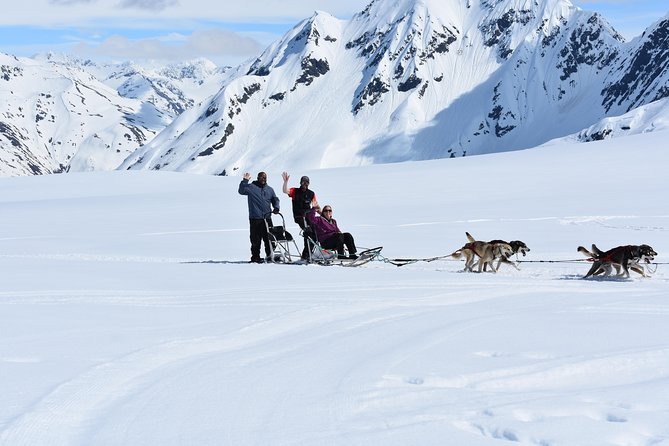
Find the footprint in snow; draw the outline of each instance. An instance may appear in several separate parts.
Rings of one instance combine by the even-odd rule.
[[[414,385],[420,385],[424,384],[424,379],[419,377],[410,377],[405,380],[406,383]]]

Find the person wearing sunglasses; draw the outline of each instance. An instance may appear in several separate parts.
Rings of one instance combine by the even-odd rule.
[[[338,227],[337,222],[333,217],[332,206],[326,205],[322,208],[317,204],[306,213],[307,220],[314,229],[322,248],[336,250],[340,259],[342,258],[357,259],[356,248],[353,236],[348,232],[342,233]],[[344,246],[348,251],[348,257],[345,255]],[[320,216],[316,216],[317,212]]]

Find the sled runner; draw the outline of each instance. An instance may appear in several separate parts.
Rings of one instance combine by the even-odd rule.
[[[377,258],[380,254],[382,247],[378,247],[369,249],[365,249],[357,253],[356,258],[340,258],[335,250],[328,249],[321,247],[313,233],[307,233],[307,241],[309,248],[309,262],[322,265],[338,265],[348,267],[354,267],[363,265]]]
[[[354,267],[361,266],[374,260],[379,257],[382,247],[379,247],[368,249],[358,252],[356,258],[339,258],[336,251],[329,250],[322,248],[316,242],[310,241],[314,243],[313,250],[311,254],[310,263],[322,265],[336,265],[346,267]]]
[[[344,259],[340,260],[342,266],[347,267],[355,267],[363,265],[367,263],[376,259],[381,253],[382,247],[377,247],[375,248],[367,249],[359,252],[357,259]]]

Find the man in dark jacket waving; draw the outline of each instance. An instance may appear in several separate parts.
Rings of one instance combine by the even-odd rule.
[[[280,208],[279,199],[272,188],[267,183],[267,174],[263,172],[258,173],[257,180],[249,183],[251,177],[250,173],[245,173],[238,189],[239,194],[247,196],[248,202],[250,229],[251,253],[251,262],[258,263],[262,263],[263,261],[260,256],[260,249],[261,239],[264,243],[266,257],[270,257],[272,253],[272,249],[268,235],[265,220],[272,226],[270,212],[278,213]]]

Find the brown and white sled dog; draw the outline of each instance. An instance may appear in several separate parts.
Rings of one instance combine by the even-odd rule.
[[[593,260],[593,265],[584,277],[599,275],[609,276],[615,267],[617,277],[620,276],[630,277],[630,270],[636,272],[642,276],[647,278],[642,263],[648,264],[652,262],[657,254],[651,246],[645,244],[639,245],[624,245],[613,248],[607,251],[602,251],[593,243],[591,252],[584,247],[580,245],[577,250]]]
[[[482,272],[484,268],[489,265],[492,272],[498,271],[493,264],[494,260],[503,257],[509,257],[512,253],[512,249],[510,245],[506,243],[492,243],[473,240],[470,234],[466,233],[470,241],[461,248],[451,254],[452,257],[458,259],[465,256],[465,266],[464,271],[468,271],[472,272],[478,257],[478,272]]]
[[[502,240],[492,240],[487,243],[496,244],[500,244],[498,243],[507,244],[510,246],[512,251],[510,255],[506,256],[499,257],[497,260],[496,270],[498,270],[501,264],[504,263],[508,264],[512,266],[517,270],[520,270],[516,263],[509,259],[513,255],[523,254],[522,255],[524,258],[531,249],[523,242],[518,240],[514,240],[509,242]],[[466,231],[467,238],[471,242],[476,240]],[[486,269],[485,264],[484,266],[484,272]]]

